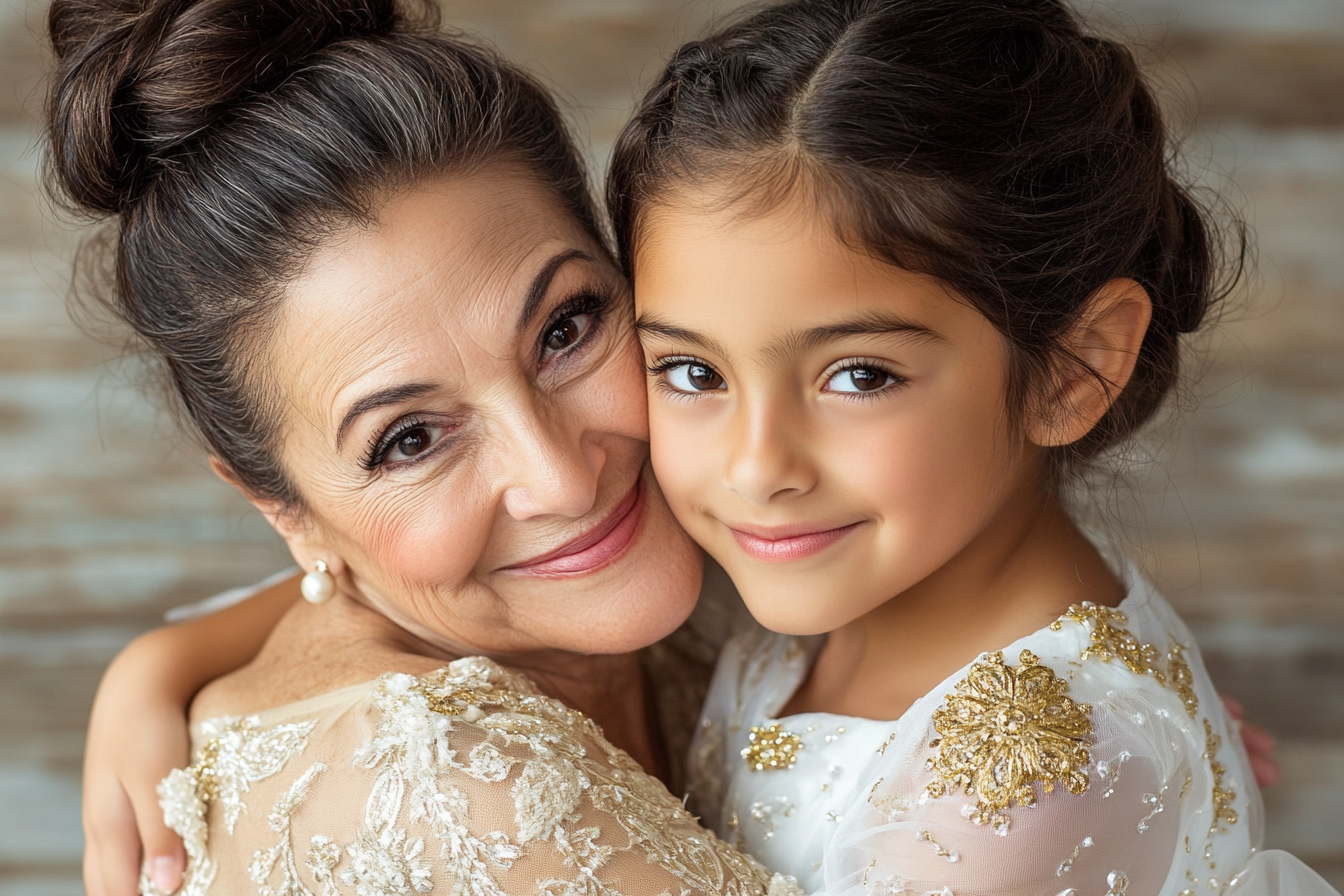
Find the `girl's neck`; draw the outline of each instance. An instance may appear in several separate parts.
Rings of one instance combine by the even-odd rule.
[[[808,677],[783,710],[787,713],[818,711],[860,717],[894,720],[938,684],[984,652],[997,650],[1057,619],[1071,605],[1086,600],[1111,606],[1123,599],[1124,589],[1090,541],[1079,531],[1052,492],[1033,488],[1006,503],[998,518],[949,562],[918,584],[829,635]]]

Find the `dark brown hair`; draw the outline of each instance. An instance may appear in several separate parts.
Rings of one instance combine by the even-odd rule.
[[[1114,278],[1132,277],[1152,298],[1153,316],[1132,378],[1103,419],[1081,442],[1053,454],[1056,473],[1119,442],[1150,418],[1179,375],[1179,336],[1197,330],[1224,293],[1219,284],[1221,242],[1208,216],[1171,173],[1173,142],[1129,49],[1085,32],[1076,16],[1060,0],[795,0],[766,8],[710,37],[681,47],[647,95],[618,142],[607,191],[620,253],[630,274],[644,212],[689,182],[728,188],[730,199],[772,204],[802,186],[820,194],[843,240],[896,266],[934,275],[967,300],[1007,338],[1013,356],[1011,407],[1030,413],[1033,388],[1071,361],[1061,345],[1097,289]]]
[[[277,457],[277,400],[255,358],[276,314],[281,289],[320,242],[338,228],[371,219],[381,198],[428,175],[465,170],[502,158],[524,165],[592,233],[599,231],[581,160],[547,91],[484,48],[438,32],[437,6],[425,0],[53,0],[47,24],[57,60],[48,101],[47,161],[49,186],[74,211],[117,218],[110,305],[162,362],[175,400],[207,445],[253,496],[301,508],[301,499]]]

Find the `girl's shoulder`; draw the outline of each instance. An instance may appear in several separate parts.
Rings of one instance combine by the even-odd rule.
[[[201,725],[196,762],[161,784],[167,821],[184,837],[189,858],[187,896],[257,890],[337,894],[471,889],[484,895],[529,890],[582,893],[596,881],[629,880],[639,892],[766,894],[771,880],[759,865],[702,831],[676,798],[608,740],[588,717],[541,693],[528,679],[484,658],[471,656],[424,675],[391,672],[370,683],[252,716],[211,720]]]
[[[866,785],[828,849],[827,881],[855,883],[854,862],[867,861],[869,881],[880,875],[976,892],[992,880],[997,893],[1031,892],[1059,883],[1059,890],[1169,892],[1224,881],[1244,869],[1256,843],[1260,805],[1249,767],[1185,624],[1150,584],[1135,574],[1128,596],[1115,608],[1083,603],[1003,650],[983,655],[921,701],[889,734],[866,769]]]

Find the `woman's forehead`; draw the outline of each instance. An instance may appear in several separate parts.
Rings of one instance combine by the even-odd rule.
[[[348,230],[318,250],[302,274],[288,285],[272,342],[278,384],[298,405],[328,406],[339,395],[374,382],[383,387],[405,379],[467,380],[474,365],[514,354],[521,334],[517,322],[536,292],[537,276],[558,258],[575,258],[590,268],[601,263],[600,247],[548,192],[529,179],[486,170],[469,176],[443,178],[404,192],[386,203],[373,224]]]

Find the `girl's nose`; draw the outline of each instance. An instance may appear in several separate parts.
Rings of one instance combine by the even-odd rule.
[[[737,421],[725,472],[725,487],[753,503],[762,504],[808,493],[816,486],[816,468],[802,447],[807,442],[802,433],[803,422],[797,413],[787,406],[763,405],[746,408]]]

